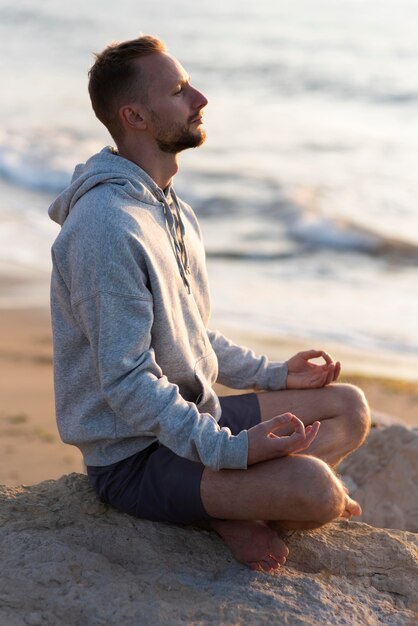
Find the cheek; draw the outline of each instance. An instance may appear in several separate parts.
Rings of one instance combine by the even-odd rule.
[[[178,128],[187,125],[187,120],[190,114],[190,105],[186,99],[187,98],[174,98],[168,102],[161,102],[151,110],[149,129],[154,133],[159,134],[171,131]]]
[[[168,121],[174,122],[182,119],[188,110],[187,105],[183,99],[178,98],[168,106],[161,107],[159,114],[159,119],[163,124]]]

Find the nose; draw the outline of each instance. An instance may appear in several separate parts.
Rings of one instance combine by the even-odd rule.
[[[208,103],[207,99],[201,92],[194,88],[192,88],[194,93],[193,94],[193,104],[194,108],[200,110],[205,107]]]

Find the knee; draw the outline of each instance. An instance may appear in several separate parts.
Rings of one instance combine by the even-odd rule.
[[[361,445],[369,432],[371,423],[370,410],[367,400],[363,391],[359,388],[350,384],[338,384],[337,388],[339,395],[340,407],[341,413],[345,418],[347,434],[352,444],[353,450]]]
[[[345,507],[346,492],[344,486],[326,463],[316,457],[304,456],[303,461],[305,465],[305,471],[309,481],[305,494],[306,500],[303,505],[306,507],[310,520],[320,525],[327,523],[341,516]]]

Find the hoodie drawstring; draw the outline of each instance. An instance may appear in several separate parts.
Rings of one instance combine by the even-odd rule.
[[[181,277],[186,288],[189,294],[191,293],[190,284],[187,278],[187,274],[190,274],[190,270],[188,254],[184,239],[185,229],[177,196],[173,188],[170,191],[175,210],[174,214],[167,201],[165,194],[158,189],[157,194],[158,198],[162,201],[165,219],[167,227]]]

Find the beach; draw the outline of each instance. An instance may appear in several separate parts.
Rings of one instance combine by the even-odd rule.
[[[46,479],[56,479],[64,474],[83,471],[81,455],[75,447],[63,444],[60,440],[55,423],[53,389],[52,347],[49,312],[46,306],[35,308],[3,308],[0,312],[0,484],[15,485],[31,485]],[[418,426],[418,382],[379,376],[370,373],[357,373],[352,353],[348,362],[350,368],[343,372],[342,380],[359,384],[366,393],[373,411],[393,416],[410,425]],[[271,358],[284,359],[303,347],[301,343],[262,337],[257,338],[228,332],[232,338],[243,342],[260,352],[268,354]],[[228,389],[219,387],[218,391],[223,394],[230,393]]]
[[[199,150],[184,151],[174,183],[179,196],[195,210],[204,238],[212,297],[212,326],[232,339],[280,361],[305,348],[324,348],[343,364],[343,379],[361,385],[375,411],[418,425],[418,226],[416,165],[418,161],[417,77],[415,72],[417,7],[404,0],[376,9],[374,0],[349,5],[326,0],[277,3],[265,0],[243,11],[241,2],[195,4],[188,0],[171,3],[172,14],[160,0],[140,7],[126,0],[125,10],[106,0],[98,7],[75,0],[71,6],[29,1],[0,7],[0,49],[5,60],[4,75],[7,86],[0,104],[0,395],[0,480],[9,484],[28,483],[83,469],[77,449],[61,444],[55,427],[52,374],[52,353],[48,306],[50,248],[60,228],[48,218],[47,207],[71,180],[73,168],[112,141],[92,113],[85,82],[94,54],[112,40],[134,38],[140,30],[160,36],[192,77],[194,86],[210,100],[203,114],[208,139]]]
[[[46,479],[55,478],[67,473],[82,471],[81,455],[76,448],[61,443],[55,424],[52,365],[52,351],[49,315],[47,309],[5,309],[0,311],[0,451],[0,484],[16,485],[23,484],[33,484]]]
[[[418,622],[418,292],[418,76],[416,71],[418,4],[410,1],[261,0],[248,6],[237,0],[201,3],[184,0],[138,3],[133,0],[65,3],[0,1],[0,46],[4,88],[0,102],[0,433],[0,625],[89,626],[108,624],[207,625],[338,624],[342,626],[409,626]],[[127,515],[97,496],[88,479],[80,450],[61,441],[55,418],[53,342],[49,306],[51,247],[63,225],[64,236],[80,208],[88,222],[88,203],[72,203],[67,221],[50,219],[48,207],[72,183],[74,168],[116,143],[93,114],[87,86],[89,71],[96,55],[111,42],[134,39],[141,33],[159,36],[189,76],[169,98],[156,91],[158,106],[138,88],[140,106],[148,106],[156,141],[160,120],[158,110],[183,111],[188,82],[208,100],[202,110],[207,139],[199,149],[182,151],[173,181],[157,176],[148,159],[137,159],[117,141],[120,152],[142,167],[167,194],[168,184],[195,213],[203,237],[210,294],[201,307],[194,281],[184,297],[190,312],[195,306],[208,327],[274,361],[283,361],[306,349],[324,350],[343,365],[338,382],[361,387],[371,407],[371,430],[356,450],[357,430],[335,403],[336,426],[323,423],[320,459],[274,459],[258,466],[276,478],[260,490],[254,517],[238,511],[236,522],[225,522],[251,556],[239,559],[228,536],[225,544],[210,523],[201,526],[160,523],[135,503]],[[109,171],[109,193],[97,206],[99,227],[113,247],[114,263],[93,250],[78,255],[73,239],[87,240],[77,227],[61,263],[101,277],[78,292],[74,273],[56,266],[71,296],[74,313],[103,294],[148,300],[136,282],[129,292],[118,279],[120,239],[114,227],[113,173]],[[268,573],[242,566],[260,561],[275,559],[273,531],[239,517],[265,519],[289,548],[285,566]],[[154,282],[149,262],[171,239],[163,228],[151,241],[144,226],[144,276],[153,296],[166,288]],[[187,220],[180,246],[172,247],[182,271],[204,273],[191,254],[198,229]],[[284,480],[276,480],[288,461],[296,476],[302,465],[308,467],[301,490],[282,507]],[[138,379],[127,389],[123,375],[113,372],[122,407],[133,388],[136,392],[133,412],[145,402]],[[134,215],[142,232],[142,213],[126,182],[119,190],[126,198],[126,225]],[[166,320],[173,330],[173,361],[180,387],[183,375],[175,350],[179,326],[175,305]],[[126,351],[122,370],[142,374],[144,358]],[[322,460],[327,460],[347,493],[362,509],[354,511]],[[162,377],[168,372],[166,346],[155,350]],[[62,351],[61,377],[79,361]],[[106,361],[109,334],[105,323],[98,346]],[[249,392],[214,384],[218,396]],[[349,453],[333,467],[331,445]],[[206,341],[204,329],[190,339],[199,348]],[[114,327],[120,319],[117,305],[107,318]],[[241,501],[252,502],[258,469],[254,465],[255,484]],[[117,80],[112,81],[112,106],[117,105]],[[183,231],[178,212],[171,234]],[[316,419],[326,418],[312,396]],[[168,439],[151,425],[162,443]],[[140,143],[144,134],[127,135]],[[137,94],[131,81],[128,96]]]

